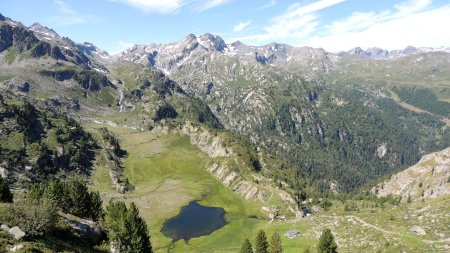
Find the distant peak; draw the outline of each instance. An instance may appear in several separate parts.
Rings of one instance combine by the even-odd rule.
[[[0,13],[0,21],[2,21],[6,20],[6,17],[4,16]]]
[[[92,43],[88,42],[84,42],[83,45],[90,47],[94,47],[94,45]]]
[[[41,23],[35,22],[29,27],[32,28],[46,28],[40,24]]]
[[[197,39],[200,44],[204,47],[210,49],[214,48],[215,49],[219,51],[223,51],[227,46],[225,42],[220,36],[214,35],[210,33],[206,33],[202,35]]]
[[[46,35],[46,36],[55,37],[59,37],[59,36],[54,30],[42,25],[39,23],[36,22],[32,24],[32,25],[28,27],[31,31]]]
[[[196,35],[191,33],[192,34],[188,34],[185,38],[184,40],[193,40],[197,38]]]
[[[350,50],[351,51],[365,51],[360,47],[356,47]]]

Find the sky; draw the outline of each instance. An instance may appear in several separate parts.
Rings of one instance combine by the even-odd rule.
[[[53,29],[62,36],[66,36],[77,42],[90,42],[112,54],[118,53],[136,44],[168,43],[182,39],[190,33],[200,35],[208,32],[220,36],[228,43],[238,40],[249,45],[264,45],[272,42],[285,43],[297,46],[321,47],[330,52],[346,51],[358,46],[364,49],[378,47],[390,50],[404,48],[410,45],[418,47],[431,47],[450,46],[450,33],[448,29],[450,22],[450,0],[444,0],[30,0],[0,0],[0,13],[28,26],[36,22]]]

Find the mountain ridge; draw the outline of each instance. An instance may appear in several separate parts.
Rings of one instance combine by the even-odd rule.
[[[208,33],[200,36],[190,34],[181,40],[168,44],[137,45],[122,53],[102,60],[96,47],[89,43],[79,44],[53,33],[51,29],[35,24],[30,29],[15,23],[16,28],[6,22],[1,28],[27,32],[23,40],[31,39],[26,48],[33,52],[42,47],[45,54],[31,54],[34,58],[23,58],[30,51],[24,50],[14,51],[11,45],[20,44],[22,40],[12,41],[3,56],[13,60],[6,69],[20,68],[54,80],[54,85],[67,86],[76,81],[83,90],[72,93],[80,102],[80,106],[83,110],[89,100],[89,113],[101,110],[110,113],[119,113],[113,117],[129,122],[140,129],[150,129],[161,123],[184,120],[186,113],[201,123],[209,123],[214,126],[221,126],[237,135],[248,139],[256,145],[272,150],[275,154],[288,160],[301,171],[293,181],[309,174],[325,192],[332,185],[338,185],[337,190],[346,191],[354,190],[378,176],[387,174],[417,162],[421,154],[442,146],[448,135],[448,130],[440,127],[433,115],[426,119],[417,115],[409,116],[413,120],[407,121],[404,110],[393,116],[381,102],[379,108],[366,105],[367,99],[359,100],[359,96],[340,90],[333,80],[335,74],[346,73],[346,59],[364,60],[353,56],[343,57],[310,47],[294,47],[284,44],[272,43],[263,47],[251,47],[238,42],[228,46],[220,37]],[[408,140],[408,133],[426,133],[430,127],[437,142],[432,144],[429,138]],[[22,62],[44,63],[35,69],[27,69]],[[261,173],[281,173],[275,167]],[[398,126],[404,124],[408,128],[398,132]],[[407,140],[412,144],[406,147],[400,144]],[[378,97],[373,97],[374,104],[382,100]],[[380,156],[379,148],[385,150]],[[338,82],[345,80],[339,77]],[[195,104],[194,109],[188,107]]]

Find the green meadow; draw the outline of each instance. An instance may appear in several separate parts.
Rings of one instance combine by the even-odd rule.
[[[416,235],[409,230],[410,226],[420,224],[427,229],[432,229],[431,219],[424,219],[426,223],[418,223],[414,211],[429,206],[427,211],[433,214],[435,225],[448,236],[449,230],[444,227],[449,224],[444,216],[450,212],[442,212],[443,208],[449,209],[445,204],[448,200],[444,198],[422,202],[414,202],[412,206],[401,205],[395,206],[388,205],[379,207],[370,202],[357,201],[358,211],[345,212],[343,203],[334,200],[332,209],[323,213],[311,216],[298,221],[279,221],[269,222],[264,214],[260,211],[262,206],[260,202],[246,200],[238,194],[227,188],[206,170],[207,165],[215,161],[202,152],[196,147],[190,144],[189,137],[175,134],[156,134],[148,131],[142,132],[126,128],[107,126],[117,136],[123,149],[128,153],[124,160],[124,175],[136,189],[125,195],[119,194],[112,188],[104,158],[98,156],[92,178],[92,189],[100,191],[105,203],[110,199],[136,203],[149,228],[155,252],[238,252],[244,239],[249,238],[253,244],[258,230],[264,229],[269,238],[275,231],[282,235],[288,230],[295,229],[300,231],[300,237],[291,239],[281,236],[285,253],[295,253],[307,251],[315,252],[315,246],[323,228],[330,227],[335,235],[339,248],[339,252],[398,252],[402,250],[413,253],[416,248],[422,251],[443,249],[448,243],[439,239],[439,235],[431,233],[424,237]],[[180,240],[174,243],[171,238],[166,238],[160,231],[165,221],[177,215],[182,207],[193,200],[198,200],[202,205],[225,208],[227,225],[209,235],[191,239],[187,242]],[[86,127],[95,134],[98,124]]]

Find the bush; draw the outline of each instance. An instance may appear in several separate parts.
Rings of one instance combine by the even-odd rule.
[[[6,211],[2,215],[1,219],[3,223],[5,223],[11,227],[14,226],[18,226],[21,230],[25,232],[27,236],[32,237],[40,237],[51,231],[55,229],[57,222],[58,218],[57,209],[50,199],[42,198],[39,203],[24,202],[7,207]]]
[[[332,201],[331,203],[328,199],[325,199],[318,205],[326,211],[329,210],[329,209],[332,205]]]
[[[62,183],[56,180],[51,181],[45,185],[34,185],[26,196],[27,201],[34,204],[39,203],[42,199],[46,199],[50,201],[62,211],[66,213],[70,213],[79,217],[90,219],[94,221],[97,221],[103,218],[104,212],[102,206],[102,201],[98,192],[90,192],[87,187],[84,181],[79,178],[72,178],[68,183]]]

